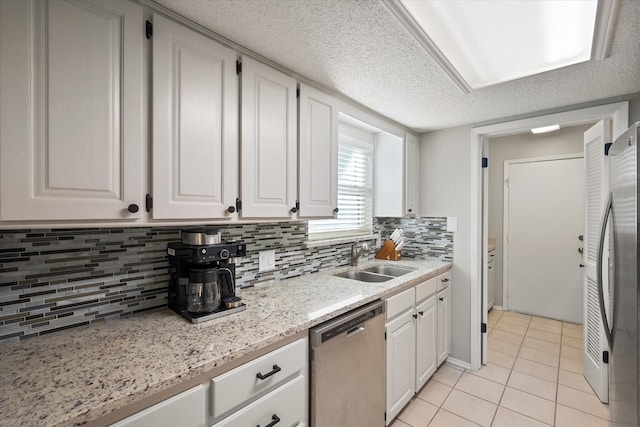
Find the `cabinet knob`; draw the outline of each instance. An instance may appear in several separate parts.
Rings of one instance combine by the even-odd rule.
[[[137,213],[139,210],[139,206],[136,204],[130,204],[127,208],[128,212],[133,213]]]
[[[409,208],[408,211],[410,213],[414,210],[411,208]]]
[[[413,318],[416,319],[417,319],[418,315],[417,314],[413,314]]]
[[[444,301],[444,297],[439,297],[439,301],[442,301],[440,302]]]
[[[449,282],[449,279],[445,278],[441,280],[443,281],[441,282],[445,283]]]
[[[234,213],[236,210],[235,206],[231,205],[232,206],[229,206],[227,210],[228,210],[229,213]]]
[[[295,206],[291,208],[290,211],[292,213],[296,213],[298,210],[299,209]]]
[[[340,211],[339,210],[338,208],[334,208],[333,213],[336,214]]]
[[[423,316],[424,315],[424,311],[419,311],[420,316]]]

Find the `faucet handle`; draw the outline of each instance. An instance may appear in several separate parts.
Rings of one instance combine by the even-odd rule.
[[[370,249],[368,244],[367,243],[363,243],[362,246],[362,251],[364,252],[368,252],[369,250]]]

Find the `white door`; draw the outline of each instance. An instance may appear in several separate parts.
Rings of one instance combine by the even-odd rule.
[[[0,167],[0,219],[5,220],[131,220],[141,218],[143,161],[142,106],[142,53],[143,16],[141,6],[127,1],[0,1]]]
[[[607,157],[605,155],[605,143],[610,142],[611,138],[610,119],[606,119],[599,122],[587,131],[584,135],[585,171],[585,220],[584,249],[584,348],[583,367],[585,376],[601,401],[608,402],[608,365],[603,362],[603,352],[608,351],[608,345],[600,317],[596,273],[596,264],[602,214],[609,186],[608,178],[609,174]],[[606,274],[603,274],[603,288],[607,289]],[[604,296],[608,296],[608,292],[604,292]],[[605,266],[603,272],[608,271]],[[602,257],[606,260],[607,256]]]
[[[507,266],[508,306],[510,310],[581,324],[583,316],[582,257],[578,250],[581,245],[579,238],[584,232],[584,169],[583,157],[513,163],[507,162],[505,169],[507,188],[505,195],[507,210],[505,214],[505,234],[507,238]]]
[[[401,315],[387,324],[386,329],[386,347],[387,369],[386,392],[386,415],[387,423],[390,423],[415,394],[416,352],[416,324],[413,309]]]
[[[241,96],[242,127],[241,138],[241,173],[242,217],[249,218],[265,217],[292,218],[297,211],[296,203],[297,187],[297,111],[296,94],[297,84],[296,79],[245,56],[242,61]]]
[[[235,200],[238,196],[238,78],[236,74],[236,52],[192,30],[154,14],[153,49],[153,185],[154,205],[152,213],[154,219],[211,218],[229,218],[235,216]]]
[[[437,313],[436,296],[434,295],[416,307],[417,320],[416,335],[416,383],[415,390],[417,391],[422,388],[437,369]]]
[[[298,169],[299,197],[300,209],[298,215],[305,218],[332,218],[337,214],[338,138],[338,108],[336,99],[329,95],[302,83],[300,87],[299,110],[299,164]]]

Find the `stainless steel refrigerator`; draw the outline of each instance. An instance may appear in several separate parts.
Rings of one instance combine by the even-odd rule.
[[[637,146],[640,128],[640,122],[637,122],[616,140],[610,148],[610,192],[603,220],[600,243],[600,255],[602,250],[607,222],[611,220],[609,238],[609,282],[608,289],[602,289],[602,259],[597,263],[601,314],[610,349],[609,358],[609,383],[611,426],[638,426],[640,422],[638,417],[639,397],[639,366],[640,344],[638,332],[640,324],[639,308],[638,243],[637,237],[638,225],[638,153]]]

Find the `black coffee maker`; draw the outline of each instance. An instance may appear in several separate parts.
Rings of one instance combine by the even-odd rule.
[[[245,310],[246,306],[235,294],[235,258],[246,256],[246,246],[241,242],[220,242],[220,234],[209,230],[196,229],[181,231],[181,242],[169,242],[167,251],[169,256],[170,270],[170,280],[168,288],[168,307],[193,323],[198,323],[240,311]]]

